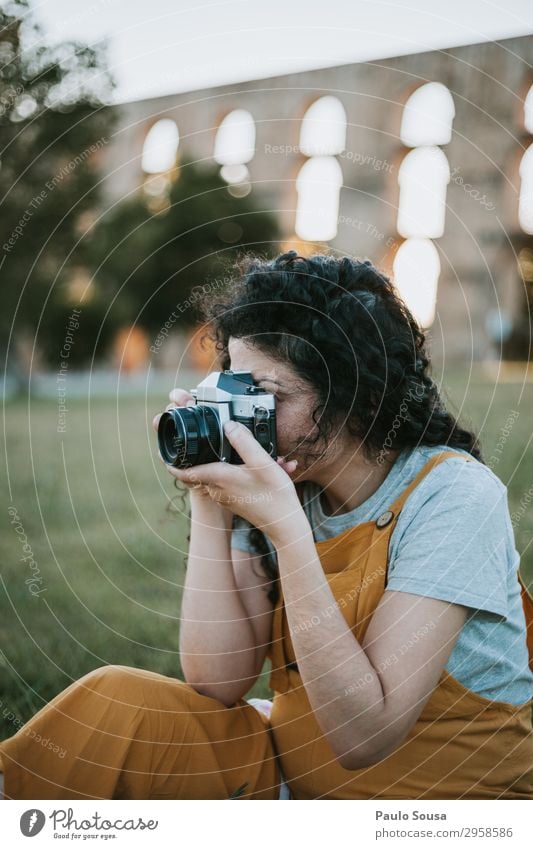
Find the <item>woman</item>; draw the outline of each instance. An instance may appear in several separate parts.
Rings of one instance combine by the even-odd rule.
[[[387,278],[369,263],[318,255],[305,259],[291,251],[269,261],[248,257],[239,265],[239,274],[221,299],[204,305],[223,368],[250,371],[255,381],[276,396],[278,462],[272,460],[243,425],[228,423],[225,432],[244,464],[213,463],[169,472],[190,490],[191,538],[182,609],[180,652],[186,682],[127,667],[102,667],[69,686],[0,748],[8,798],[277,798],[282,774],[296,799],[319,798],[533,798],[532,674],[528,666],[525,623],[517,574],[518,563],[504,485],[483,462],[476,438],[448,413],[430,376],[425,336]],[[243,699],[270,656],[273,708],[269,719]],[[61,760],[31,744],[29,731],[55,739],[68,754]],[[185,390],[171,392],[172,403],[183,406],[194,400]]]

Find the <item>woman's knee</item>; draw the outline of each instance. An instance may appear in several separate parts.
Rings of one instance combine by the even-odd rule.
[[[217,707],[224,707],[213,700],[200,694],[189,684],[182,680],[151,671],[122,665],[110,664],[92,670],[75,683],[89,694],[91,692],[131,707],[164,710],[178,714],[198,710],[207,710],[212,711]]]
[[[125,683],[134,681],[135,668],[120,665],[108,664],[94,669],[90,671],[83,676],[76,682],[79,686],[94,690],[114,690],[119,691],[124,688]]]
[[[180,691],[188,689],[188,685],[182,681],[149,670],[117,664],[108,664],[94,669],[81,678],[77,683],[82,687],[100,692],[105,691],[106,695],[113,694],[124,697],[129,696],[128,702],[133,695],[142,701],[151,702],[158,701],[163,693]]]

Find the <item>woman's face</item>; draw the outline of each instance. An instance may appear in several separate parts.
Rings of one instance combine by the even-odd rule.
[[[316,394],[313,388],[299,377],[288,364],[274,360],[258,348],[241,339],[230,337],[228,347],[231,369],[250,371],[255,382],[276,397],[276,408],[277,454],[288,459],[298,459],[297,473],[292,476],[293,480],[303,479],[303,472],[311,467],[310,460],[304,456],[312,452],[322,455],[312,465],[313,470],[319,469],[332,454],[332,445],[325,452],[320,441],[313,445],[304,445],[303,441],[316,436],[318,430],[311,416],[317,404]]]

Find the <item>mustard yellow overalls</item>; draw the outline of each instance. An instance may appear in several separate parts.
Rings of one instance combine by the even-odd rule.
[[[272,643],[268,652],[273,664],[270,683],[275,693],[270,721],[242,698],[232,708],[197,693],[188,684],[154,672],[118,666],[103,667],[90,672],[60,693],[12,737],[0,743],[0,768],[5,774],[5,796],[14,799],[127,798],[211,799],[232,798],[278,799],[280,782],[279,763],[295,799],[390,799],[533,798],[533,739],[530,703],[518,706],[485,698],[469,690],[444,669],[436,688],[408,736],[395,752],[378,764],[352,772],[339,766],[313,715],[297,666],[281,595],[274,612]],[[451,455],[471,459],[451,450],[434,455],[378,521],[364,522],[316,545],[319,557],[337,603],[357,639],[361,642],[386,585],[389,540],[405,500],[430,470]]]

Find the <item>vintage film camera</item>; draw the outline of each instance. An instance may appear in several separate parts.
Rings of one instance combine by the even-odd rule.
[[[182,468],[218,461],[239,464],[243,462],[224,434],[223,426],[226,421],[233,420],[243,423],[272,458],[277,460],[275,397],[257,385],[249,372],[226,370],[209,374],[191,393],[196,399],[196,406],[177,407],[162,414],[158,426],[159,451],[166,463]]]

